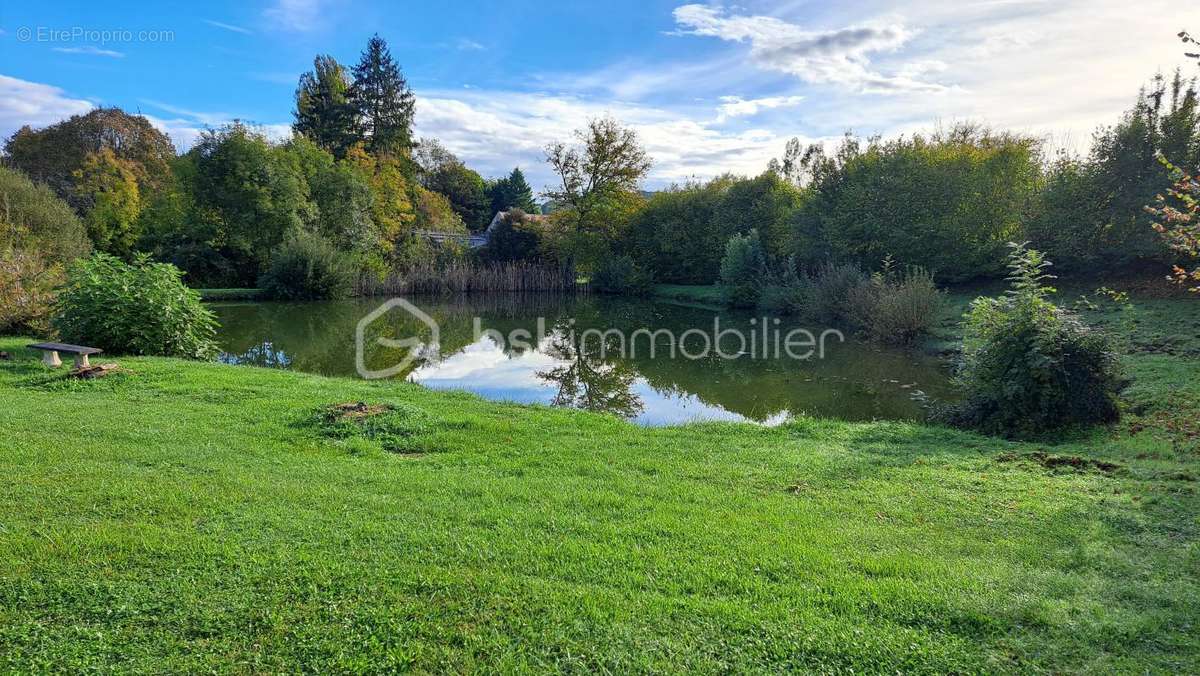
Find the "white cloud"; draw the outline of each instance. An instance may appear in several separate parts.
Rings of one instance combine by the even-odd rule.
[[[870,53],[895,51],[913,38],[914,32],[898,22],[851,26],[828,31],[812,31],[774,17],[757,15],[749,16],[728,14],[722,8],[689,3],[675,9],[673,15],[680,29],[673,34],[716,37],[724,41],[749,43],[751,61],[760,68],[790,74],[806,82],[817,84],[838,84],[864,92],[883,93],[906,91],[940,91],[946,89],[945,85],[921,80],[908,73],[884,74],[871,67]]]
[[[123,58],[126,54],[114,50],[104,49],[88,45],[90,46],[68,47],[54,47],[51,51],[70,54],[78,54],[100,56],[115,58]]]
[[[264,11],[264,17],[276,27],[291,31],[302,32],[311,31],[319,25],[320,15],[320,0],[276,0],[275,4]]]
[[[459,38],[455,43],[456,49],[463,51],[480,51],[485,50],[485,46],[479,42],[466,38]]]
[[[753,99],[744,99],[738,96],[723,96],[719,98],[723,102],[718,108],[718,122],[723,122],[730,118],[756,115],[762,110],[797,106],[806,99],[802,96],[778,96]]]
[[[545,162],[544,147],[555,140],[572,141],[574,130],[582,128],[593,118],[610,115],[634,129],[654,162],[646,185],[655,188],[695,178],[705,179],[726,172],[757,174],[764,170],[769,159],[780,152],[787,138],[764,128],[729,133],[713,127],[710,121],[690,119],[674,110],[614,102],[600,103],[577,97],[544,93],[518,94],[510,92],[458,90],[418,94],[416,124],[418,135],[435,137],[467,163],[486,176],[499,176],[519,165],[538,191],[554,180]]]
[[[22,126],[29,125],[35,128],[40,128],[77,114],[86,113],[94,107],[93,103],[86,100],[69,97],[59,88],[44,84],[25,81],[0,74],[0,136],[6,139]]]
[[[247,35],[252,34],[252,31],[244,27],[208,19],[203,19],[202,21],[207,24],[216,27],[229,31]]]

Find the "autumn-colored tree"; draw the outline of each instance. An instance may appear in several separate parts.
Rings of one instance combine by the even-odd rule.
[[[76,196],[84,214],[84,221],[90,238],[96,249],[127,258],[131,256],[133,248],[139,237],[138,220],[141,208],[141,198],[135,168],[132,162],[117,157],[113,151],[106,147],[87,156],[81,168],[73,172]]]
[[[63,121],[38,130],[26,126],[17,131],[5,144],[6,163],[26,173],[34,181],[47,184],[82,215],[90,204],[86,195],[75,190],[75,172],[82,168],[88,156],[106,149],[115,157],[128,163],[127,167],[134,175],[143,194],[152,193],[169,180],[171,159],[175,157],[175,150],[169,138],[142,116],[129,114],[118,108],[97,108],[85,114],[73,116]]]
[[[1200,258],[1200,178],[1185,173],[1160,155],[1160,159],[1171,174],[1174,182],[1166,195],[1159,195],[1154,206],[1146,208],[1157,219],[1152,228],[1165,238],[1170,247],[1182,256],[1193,259]],[[1200,265],[1190,271],[1179,265],[1174,265],[1170,279],[1181,285],[1192,285],[1190,291],[1200,293]]]
[[[412,196],[413,186],[406,177],[404,161],[395,155],[387,154],[376,156],[367,153],[362,146],[356,146],[347,152],[347,161],[355,166],[365,178],[373,194],[372,215],[382,241],[389,253],[398,240],[404,238],[413,228],[417,215]]]
[[[434,139],[422,139],[416,150],[415,157],[420,182],[425,188],[443,195],[448,199],[454,210],[470,230],[478,231],[486,227],[492,217],[491,204],[486,182],[479,174],[465,165],[460,159]]]
[[[36,184],[18,170],[0,167],[0,333],[15,332],[42,333],[48,329],[48,316],[57,287],[62,284],[65,265],[86,254],[90,248],[85,228],[71,208],[43,184]]]

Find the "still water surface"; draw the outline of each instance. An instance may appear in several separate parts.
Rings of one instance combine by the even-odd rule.
[[[725,332],[731,329],[762,338],[762,318],[757,315],[647,300],[616,298],[499,295],[452,297],[415,297],[409,299],[439,323],[438,351],[427,350],[396,376],[436,389],[464,389],[497,400],[567,406],[612,413],[646,425],[667,425],[699,420],[747,420],[771,424],[802,414],[851,420],[916,418],[922,411],[912,395],[919,390],[939,399],[950,396],[947,374],[935,358],[909,351],[889,350],[830,336],[825,342],[824,358],[794,359],[770,349],[725,360],[713,351],[700,360],[682,356],[703,352],[705,337],[714,335],[714,319]],[[212,304],[221,324],[218,338],[226,362],[355,377],[355,333],[358,322],[386,299],[352,299],[340,301],[296,303],[257,302]],[[412,348],[389,348],[375,339],[417,337],[429,343],[430,329],[400,310],[392,310],[367,327],[366,367],[379,370],[400,362]],[[619,329],[626,337],[639,329],[670,329],[676,338],[689,329],[700,329],[675,344],[674,358],[665,332],[656,333],[654,356],[646,332],[641,343],[609,333],[605,341],[587,329]],[[818,336],[828,327],[769,319],[768,343],[794,328],[804,328]],[[740,338],[724,332],[721,345],[726,355],[740,351]],[[506,339],[527,336],[528,347]],[[494,332],[479,335],[477,326]]]

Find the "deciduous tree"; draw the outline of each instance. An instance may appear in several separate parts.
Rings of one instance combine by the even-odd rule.
[[[580,145],[570,146],[563,142],[551,143],[546,149],[546,159],[559,179],[559,186],[546,191],[547,198],[566,207],[553,217],[559,226],[565,276],[573,285],[577,258],[589,250],[594,251],[597,239],[609,239],[618,219],[631,215],[621,205],[640,200],[637,190],[641,181],[649,171],[651,162],[633,130],[622,126],[613,118],[599,118],[591,121],[586,129],[577,131],[576,136]]]
[[[301,75],[295,95],[295,105],[293,131],[311,139],[319,146],[339,157],[343,157],[347,149],[361,137],[357,117],[357,111],[352,99],[351,84],[346,69],[330,55],[320,55],[314,58],[314,70]]]
[[[74,172],[75,192],[84,213],[84,220],[91,240],[96,249],[126,258],[130,257],[140,234],[138,229],[141,206],[141,197],[132,162],[118,158],[108,147],[87,156],[82,167]]]
[[[87,196],[75,189],[76,171],[82,168],[89,155],[107,150],[116,158],[128,163],[142,193],[151,193],[168,180],[171,160],[175,155],[175,149],[167,136],[157,129],[143,116],[129,114],[118,108],[97,108],[85,114],[73,116],[63,121],[38,130],[26,126],[17,131],[5,144],[6,163],[26,173],[34,181],[47,184],[81,214],[90,204]]]

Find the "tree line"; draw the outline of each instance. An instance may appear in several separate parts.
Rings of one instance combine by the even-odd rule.
[[[313,70],[300,76],[295,96],[293,134],[289,140],[274,143],[259,128],[239,121],[203,132],[194,147],[179,156],[169,138],[142,117],[114,108],[99,108],[42,129],[22,128],[4,143],[4,166],[46,186],[72,209],[94,249],[130,260],[139,252],[180,267],[191,285],[201,287],[255,287],[279,253],[296,240],[337,259],[338,267],[359,274],[381,275],[437,254],[421,231],[464,232],[484,229],[495,211],[513,208],[536,211],[532,191],[519,167],[497,180],[486,180],[433,139],[413,139],[414,95],[382,37],[371,37],[357,64],[348,69],[326,54],[315,57]]]
[[[725,242],[756,228],[767,256],[809,268],[831,260],[876,268],[887,257],[933,271],[943,283],[1004,276],[1007,242],[1026,241],[1049,256],[1061,273],[1084,275],[1100,272],[1158,276],[1181,255],[1153,226],[1154,216],[1145,211],[1172,182],[1172,168],[1161,159],[1168,158],[1178,167],[1200,167],[1200,119],[1195,81],[1176,72],[1172,78],[1156,77],[1116,124],[1097,130],[1090,150],[1081,156],[1064,152],[1048,158],[1041,139],[970,124],[890,140],[849,136],[830,151],[819,145],[804,147],[794,139],[764,174],[750,179],[728,175],[706,182],[677,185],[652,196],[631,221],[620,246],[660,282],[707,285],[717,281]]]
[[[1155,77],[1116,123],[1098,130],[1087,153],[1049,156],[1041,139],[971,124],[893,139],[847,137],[831,148],[791,141],[758,177],[725,175],[648,194],[640,188],[653,163],[634,131],[609,118],[591,120],[573,139],[551,142],[545,157],[556,178],[540,209],[521,170],[487,181],[434,139],[413,138],[414,95],[382,37],[375,36],[352,68],[321,54],[297,84],[292,138],[278,143],[241,121],[204,132],[193,148],[178,156],[170,140],[143,117],[104,107],[41,129],[21,128],[4,144],[3,213],[8,296],[47,288],[75,246],[50,246],[54,237],[129,260],[141,252],[179,267],[192,287],[285,287],[308,283],[297,298],[346,289],[339,276],[396,277],[419,261],[423,269],[450,261],[523,262],[559,269],[567,285],[582,277],[618,293],[643,291],[652,283],[716,284],[730,240],[754,233],[763,251],[765,275],[780,278],[831,263],[876,269],[886,260],[931,271],[942,283],[1003,276],[1008,242],[1027,241],[1054,260],[1059,272],[1083,274],[1121,270],[1153,276],[1195,253],[1195,180],[1178,168],[1200,167],[1200,116],[1194,77]],[[508,211],[481,252],[432,242],[423,232],[478,233],[500,211]]]

